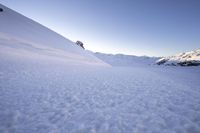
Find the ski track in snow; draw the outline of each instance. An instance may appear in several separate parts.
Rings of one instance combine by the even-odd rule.
[[[31,60],[13,60],[10,58],[3,59],[1,55],[0,76],[0,132],[14,132],[18,133],[25,132],[35,132],[39,133],[50,132],[55,133],[66,132],[75,133],[79,132],[92,133],[97,132],[102,133],[111,132],[115,133],[130,132],[159,132],[165,133],[181,132],[196,133],[200,132],[200,88],[199,75],[200,69],[196,67],[187,68],[177,67],[116,67],[108,68],[89,66],[70,66],[60,62],[39,62]]]

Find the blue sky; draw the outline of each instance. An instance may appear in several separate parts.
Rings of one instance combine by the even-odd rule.
[[[161,56],[173,55],[179,52],[187,51],[200,48],[200,0],[18,0],[0,0],[1,3],[38,22],[61,34],[67,38],[73,41],[79,40],[84,42],[86,49],[107,53],[120,53],[136,55]]]

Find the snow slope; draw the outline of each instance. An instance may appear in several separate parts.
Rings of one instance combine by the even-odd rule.
[[[129,55],[119,54],[114,55],[112,54],[107,54],[96,52],[98,53],[93,53],[95,56],[107,63],[113,66],[130,66],[134,67],[147,66],[151,65],[155,63],[155,61],[159,59],[158,57],[154,57],[140,56]]]
[[[199,67],[129,67],[125,66],[117,67],[104,67],[108,65],[59,35],[32,21],[0,5],[5,11],[3,15],[0,12],[0,30],[1,34],[0,43],[0,133],[98,133],[188,133],[200,133],[200,91],[199,87],[200,71]],[[13,19],[18,23],[15,28],[14,23],[9,22]],[[28,27],[33,25],[34,28]],[[47,35],[51,36],[49,39]],[[13,31],[14,28],[18,29]],[[3,20],[4,18],[8,21]]]
[[[188,66],[196,66],[200,65],[200,49],[198,49],[188,52],[181,53],[174,56],[165,57],[158,60],[155,62],[159,65],[173,65]]]
[[[49,29],[30,19],[0,4],[0,9],[1,7],[4,11],[0,13],[0,40],[1,54],[4,52],[10,56],[22,56],[28,58],[37,58],[40,56],[45,56],[44,58],[50,59],[54,57],[59,57],[57,58],[61,59],[66,62],[71,62],[68,64],[75,64],[79,63],[86,64],[99,65],[110,66],[92,55],[86,51],[83,50],[79,47],[69,40]]]

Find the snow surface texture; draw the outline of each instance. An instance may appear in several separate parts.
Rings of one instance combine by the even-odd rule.
[[[177,66],[175,65],[184,66],[199,66],[200,64],[200,49],[198,49],[188,52],[178,54],[174,56],[165,57],[158,60],[155,62],[159,65],[173,65]]]
[[[70,132],[75,133],[80,132],[119,133],[117,132],[151,133],[159,132],[166,133],[181,132],[196,133],[200,132],[200,85],[199,78],[200,69],[191,67],[187,68],[177,67],[146,67],[134,68],[116,67],[108,68],[104,67],[85,66],[81,67],[77,66],[71,67],[66,63],[54,60],[46,62],[37,59],[9,58],[11,57],[1,55],[0,76],[0,132],[20,132],[28,133],[35,132],[39,133],[50,132]]]
[[[97,52],[92,54],[94,55],[105,62],[113,66],[130,66],[134,67],[154,65],[156,60],[160,59],[158,58],[160,57],[155,57],[139,56],[130,55],[118,54],[114,55],[112,54],[106,54]]]
[[[24,18],[26,20],[20,21],[22,27],[28,22],[32,23],[33,29],[31,29],[28,25],[26,29],[35,31],[29,33],[24,29],[24,33],[19,37],[17,32],[12,34],[13,31],[7,25],[8,33],[5,27],[0,27],[1,32],[0,36],[0,133],[75,133],[96,133],[127,133],[131,132],[136,133],[176,133],[200,133],[200,75],[200,71],[199,67],[158,67],[154,66],[134,67],[111,67],[107,64],[86,52],[69,41],[64,39],[57,34],[40,26],[34,22]],[[8,19],[9,24],[17,18],[23,19],[18,14],[0,5],[8,15],[13,16]],[[42,38],[46,35],[41,34],[41,37],[34,34],[38,30],[46,34],[52,34],[50,42]],[[3,19],[8,17],[0,13],[0,25],[6,23]],[[57,40],[53,44],[52,39]],[[73,54],[72,57],[69,53]]]

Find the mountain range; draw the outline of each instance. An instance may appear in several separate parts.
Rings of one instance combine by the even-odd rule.
[[[200,64],[200,49],[197,49],[192,51],[180,53],[176,55],[162,58],[156,61],[156,64],[161,65],[176,66],[199,66]]]

